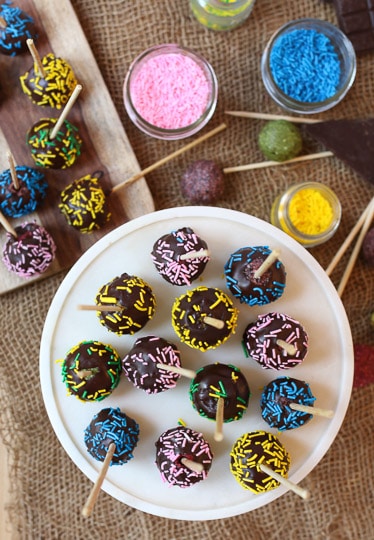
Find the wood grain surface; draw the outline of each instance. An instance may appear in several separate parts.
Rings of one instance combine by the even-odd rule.
[[[64,170],[43,169],[49,186],[46,199],[34,214],[10,220],[13,227],[22,222],[34,220],[44,225],[51,234],[57,246],[56,260],[42,278],[72,266],[82,253],[106,233],[128,220],[153,211],[154,207],[153,199],[144,178],[109,195],[111,220],[104,228],[89,234],[83,234],[69,226],[57,207],[60,193],[71,182],[87,174],[102,171],[102,187],[107,190],[139,172],[140,168],[89,45],[69,0],[54,2],[50,0],[20,0],[16,4],[33,17],[37,25],[38,37],[35,43],[41,57],[50,52],[69,61],[83,89],[67,119],[77,127],[83,142],[82,153],[72,167]],[[11,150],[17,165],[35,166],[26,143],[26,135],[29,128],[41,118],[56,118],[61,114],[57,110],[36,105],[22,92],[19,77],[32,67],[32,56],[27,52],[15,57],[0,56],[0,170],[9,168],[6,153]],[[24,279],[12,274],[1,263],[0,270],[0,294],[28,284],[39,278]],[[0,230],[0,247],[5,243],[5,230]]]

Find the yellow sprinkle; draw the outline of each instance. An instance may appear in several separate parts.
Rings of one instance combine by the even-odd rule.
[[[289,204],[289,217],[294,227],[304,234],[313,236],[328,230],[333,220],[334,215],[332,207],[329,201],[317,190],[313,188],[306,188],[297,192],[292,198]]]

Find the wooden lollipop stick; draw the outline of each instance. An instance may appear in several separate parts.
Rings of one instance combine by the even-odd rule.
[[[186,253],[182,254],[179,258],[181,260],[190,260],[205,257],[209,256],[209,251],[206,249],[202,249],[198,251],[193,251]]]
[[[13,156],[11,152],[7,152],[7,157],[9,165],[10,171],[11,176],[14,187],[17,191],[20,187],[19,180],[17,175],[15,161]]]
[[[194,378],[196,374],[197,373],[192,370],[187,369],[175,366],[159,363],[157,363],[156,366],[159,369],[161,369],[175,373],[176,373],[191,379],[195,379]]]
[[[244,165],[224,168],[223,171],[224,173],[228,173],[244,171],[262,168],[284,165],[300,162],[328,157],[335,155],[330,151],[321,152],[297,157],[284,161],[266,161]]]
[[[248,112],[240,111],[225,111],[225,114],[237,117],[257,119],[270,120],[284,120],[296,123],[300,123],[311,124],[320,122],[320,120],[307,118],[303,117],[296,117],[281,115],[279,115],[264,113]]]
[[[289,405],[292,410],[308,413],[313,415],[320,416],[328,418],[332,418],[334,414],[334,411],[325,409],[322,409],[297,403],[290,403]]]
[[[353,269],[355,263],[358,256],[364,239],[370,227],[373,220],[374,212],[374,197],[371,202],[364,222],[358,238],[353,250],[350,258],[337,290],[339,296],[341,297],[343,293]]]
[[[201,473],[204,469],[204,467],[202,463],[196,462],[190,459],[184,457],[180,460],[183,465],[192,471],[197,473]]]
[[[219,442],[223,440],[223,432],[224,410],[224,398],[220,397],[219,397],[217,401],[216,418],[216,420],[214,438],[215,441]]]
[[[114,443],[110,443],[102,468],[98,477],[82,510],[82,515],[85,517],[89,517],[91,514],[97,499],[103,482],[115,451],[116,447]]]
[[[91,305],[81,304],[77,306],[77,309],[84,311],[94,311],[111,312],[115,312],[123,310],[123,307],[119,306],[107,305],[97,304],[99,305]]]
[[[17,234],[15,230],[11,225],[4,215],[0,211],[0,222],[4,229],[11,234],[16,238],[17,238]]]
[[[171,160],[196,146],[206,140],[224,130],[227,126],[223,123],[217,127],[184,146],[176,151],[165,157],[156,162],[133,176],[118,184],[112,188],[112,193],[120,189],[126,185],[128,185],[138,180],[144,176],[149,173]]]
[[[40,75],[44,78],[45,78],[46,74],[44,67],[42,64],[42,61],[38,52],[35,46],[33,39],[27,39],[26,42],[33,59],[34,63],[34,70],[39,72]]]
[[[310,495],[308,490],[302,488],[285,478],[265,464],[259,464],[261,471],[273,478],[305,500],[309,498]]]
[[[256,279],[260,278],[270,267],[277,259],[280,253],[280,251],[276,249],[271,251],[271,252],[266,258],[260,266],[254,273],[253,277]]]
[[[59,130],[66,119],[69,113],[77,99],[82,89],[82,85],[78,84],[75,88],[64,108],[54,127],[51,131],[49,137],[52,141],[57,135]]]
[[[285,350],[289,355],[293,355],[297,352],[297,348],[292,344],[285,341],[281,339],[277,339],[276,342],[277,345]]]
[[[7,24],[4,18],[2,17],[0,17],[0,27],[5,28],[7,27]]]
[[[344,254],[351,244],[354,238],[359,231],[363,225],[370,209],[370,208],[373,203],[374,199],[373,197],[350,232],[341,246],[331,261],[329,265],[326,270],[327,275],[330,276],[337,265],[340,261]]]
[[[223,329],[225,325],[224,321],[209,316],[205,316],[203,320],[204,323],[217,329]]]

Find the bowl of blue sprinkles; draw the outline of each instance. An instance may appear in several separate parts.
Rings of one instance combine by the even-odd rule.
[[[352,43],[340,29],[327,21],[309,18],[305,18],[288,22],[275,32],[269,41],[263,53],[261,61],[261,70],[263,82],[267,91],[274,101],[283,108],[288,111],[301,114],[311,114],[326,111],[341,102],[353,84],[356,74],[356,56]]]

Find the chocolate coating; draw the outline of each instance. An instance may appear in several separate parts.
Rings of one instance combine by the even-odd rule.
[[[279,377],[266,385],[263,390],[261,397],[261,404],[262,418],[272,427],[281,431],[294,429],[303,425],[312,419],[312,414],[294,410],[289,406],[293,403],[308,406],[313,406],[315,399],[311,391],[309,384],[301,380],[289,377]]]
[[[62,191],[60,197],[60,203],[58,206],[61,212],[67,220],[68,224],[83,233],[90,233],[101,228],[109,221],[111,215],[108,209],[108,202],[98,178],[89,174],[76,180]]]
[[[230,453],[231,460],[230,465],[230,469],[235,478],[242,487],[257,493],[262,493],[273,489],[279,486],[279,482],[260,470],[260,463],[263,463],[285,478],[287,477],[290,465],[290,457],[287,451],[276,436],[270,433],[263,431],[254,431],[256,432],[246,433],[235,442]]]
[[[137,445],[139,437],[139,426],[136,421],[118,408],[105,408],[95,415],[85,430],[84,435],[84,440],[88,452],[97,460],[103,462],[112,443],[117,447],[109,465],[123,465],[133,458],[133,451]]]
[[[181,190],[184,197],[194,204],[211,204],[223,197],[224,191],[224,179],[222,171],[214,161],[208,160],[199,160],[192,163],[183,174],[181,180]]]
[[[35,211],[38,206],[42,203],[46,195],[48,184],[43,173],[33,168],[25,166],[16,166],[15,169],[19,185],[18,189],[14,186],[11,174],[10,169],[4,170],[0,175],[0,209],[3,214],[9,217],[17,218]]]
[[[201,416],[214,420],[216,419],[217,405],[219,396],[224,398],[224,412],[223,414],[224,422],[228,422],[239,420],[243,415],[247,408],[250,395],[250,390],[247,381],[239,368],[232,365],[221,364],[217,363],[207,365],[197,370],[196,375],[190,386],[190,398],[193,406]]]
[[[50,266],[54,259],[56,250],[56,246],[53,239],[46,229],[35,222],[27,222],[15,227],[16,239],[11,233],[7,233],[7,240],[3,248],[3,261],[8,270],[15,273],[20,277],[26,278],[35,277],[45,272]]]
[[[62,378],[67,387],[69,395],[74,395],[82,401],[100,401],[109,396],[118,385],[122,371],[121,360],[116,350],[109,345],[96,341],[82,341],[70,349],[62,363]]]
[[[33,18],[18,7],[12,7],[4,3],[0,7],[0,17],[5,20],[6,25],[4,26],[0,25],[0,52],[8,56],[15,56],[27,51],[27,39],[37,39],[37,34]]]
[[[121,308],[119,311],[112,312],[98,311],[99,322],[110,331],[119,335],[126,334],[133,334],[142,329],[145,325],[154,315],[156,306],[156,301],[151,288],[145,281],[138,277],[123,273],[101,287],[95,299],[96,304],[108,306],[117,306]]]
[[[176,485],[182,488],[188,487],[205,479],[210,469],[213,457],[209,443],[205,440],[203,435],[189,428],[181,426],[164,431],[155,444],[156,446],[156,464],[164,481],[172,485]],[[183,457],[202,465],[203,469],[201,472],[195,472],[182,463]]]
[[[50,53],[40,59],[45,73],[44,76],[40,74],[39,69],[35,70],[35,64],[25,74],[20,77],[21,86],[23,91],[31,100],[35,105],[53,107],[60,110],[67,102],[78,83],[71,67],[64,59],[57,57],[54,54]]]
[[[189,285],[201,275],[205,268],[209,260],[209,256],[205,256],[185,260],[181,260],[181,256],[189,253],[208,249],[207,243],[194,233],[192,229],[188,227],[184,227],[167,234],[163,235],[154,243],[151,255],[155,267],[160,275],[171,284],[180,286],[185,285]]]
[[[147,393],[152,394],[158,393],[166,390],[175,387],[180,377],[180,374],[157,368],[158,363],[177,367],[181,367],[180,358],[180,354],[176,346],[161,337],[153,336],[138,338],[131,349],[123,359],[122,364],[124,373],[129,380],[136,387],[143,390]]]
[[[246,303],[251,306],[256,305],[265,305],[278,299],[283,294],[286,283],[286,272],[283,264],[278,258],[271,265],[260,277],[256,278],[254,275],[257,270],[273,251],[267,246],[242,247],[232,254],[226,263],[224,269],[227,287],[234,296],[239,299],[241,303]]]
[[[42,167],[56,169],[64,169],[73,165],[81,152],[82,141],[78,133],[78,129],[69,122],[65,120],[55,138],[50,139],[50,134],[58,120],[54,118],[43,118],[34,124],[27,133],[27,141],[33,160],[37,166]]]
[[[216,288],[210,288],[201,286],[189,291],[176,299],[172,307],[172,324],[175,331],[183,343],[197,349],[204,351],[217,347],[226,341],[235,330],[237,324],[238,312],[232,302],[224,292]],[[218,328],[204,321],[207,316],[223,322],[223,328]]]
[[[243,343],[244,349],[250,357],[260,364],[262,368],[278,370],[291,368],[296,366],[304,360],[308,350],[308,337],[307,333],[303,327],[298,321],[283,313],[272,312],[267,314],[259,315],[255,323],[250,323],[246,328],[243,335]],[[294,351],[287,350],[278,340],[281,340],[294,348]]]

